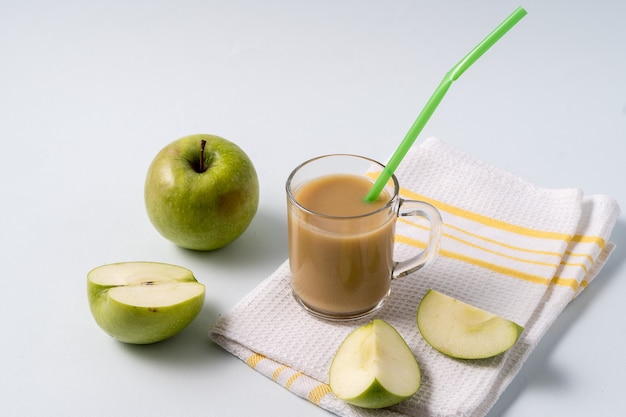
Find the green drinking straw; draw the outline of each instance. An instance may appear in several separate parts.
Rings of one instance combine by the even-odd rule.
[[[381,174],[371,188],[364,199],[369,202],[376,200],[387,182],[393,174],[395,170],[404,157],[446,93],[453,81],[457,80],[463,73],[469,67],[528,13],[520,6],[469,53],[452,68],[448,71],[439,85],[411,127],[383,170]]]

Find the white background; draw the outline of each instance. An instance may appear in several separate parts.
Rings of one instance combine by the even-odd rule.
[[[579,187],[587,194],[606,193],[625,205],[626,75],[626,2],[614,0],[560,1],[244,1],[33,1],[0,0],[0,250],[0,330],[3,338],[0,365],[0,416],[163,416],[324,415],[328,413],[286,391],[212,343],[206,335],[210,326],[287,258],[284,183],[289,171],[302,160],[325,153],[352,152],[385,161],[399,142],[445,73],[519,5],[530,13],[454,84],[418,139],[435,136],[469,153],[545,187]],[[626,218],[622,214],[611,238],[619,245],[600,276],[563,313],[491,412],[490,417],[615,415],[623,406],[624,353],[626,349],[625,276]],[[143,184],[148,165],[159,149],[178,137],[199,132],[219,134],[239,144],[254,161],[260,179],[261,197],[258,214],[244,236],[223,250],[207,253],[181,250],[159,236],[148,220],[143,203]],[[103,263],[147,259],[187,266],[207,287],[206,305],[197,319],[178,336],[152,346],[118,344],[97,327],[88,310],[85,273]]]

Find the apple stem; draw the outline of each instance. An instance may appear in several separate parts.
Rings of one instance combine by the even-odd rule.
[[[205,171],[204,162],[204,153],[206,144],[206,140],[202,139],[204,140],[201,140],[200,149],[200,155],[199,168],[199,172],[201,173]]]

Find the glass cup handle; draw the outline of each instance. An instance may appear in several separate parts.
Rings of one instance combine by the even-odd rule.
[[[438,210],[433,206],[427,203],[418,201],[401,199],[398,211],[398,217],[420,216],[426,218],[430,224],[430,229],[426,246],[423,251],[415,256],[403,261],[395,262],[392,274],[392,278],[400,278],[416,271],[432,261],[438,252],[441,235],[442,225],[442,219]]]

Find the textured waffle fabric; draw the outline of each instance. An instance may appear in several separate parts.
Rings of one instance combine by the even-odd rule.
[[[439,139],[431,138],[411,150],[396,172],[403,198],[429,202],[440,210],[444,223],[439,255],[431,264],[411,275],[393,281],[391,293],[384,306],[374,315],[392,324],[405,339],[418,360],[422,373],[422,386],[412,398],[388,409],[368,410],[348,405],[335,397],[327,384],[329,367],[339,345],[350,332],[370,319],[340,323],[327,322],[310,316],[296,303],[291,294],[288,262],[284,263],[216,323],[209,333],[213,340],[256,370],[292,392],[339,416],[484,416],[518,372],[526,359],[560,313],[597,275],[614,247],[609,238],[619,213],[619,207],[612,198],[602,195],[585,196],[579,189],[548,189],[539,187],[507,172],[489,165],[447,145]],[[419,301],[430,287],[517,322],[525,328],[517,343],[508,351],[491,359],[475,361],[456,360],[440,354],[426,343],[417,329],[415,318]],[[428,225],[401,219],[397,223],[396,259],[407,258],[423,245]]]

